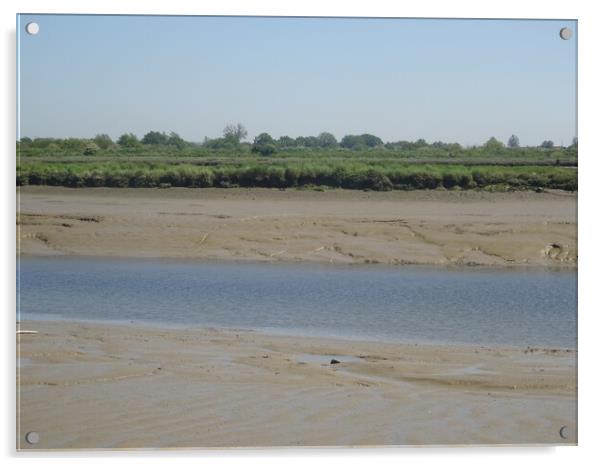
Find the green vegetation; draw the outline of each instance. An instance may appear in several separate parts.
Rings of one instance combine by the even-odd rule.
[[[166,187],[170,186],[187,187],[256,187],[289,188],[315,185],[349,189],[367,189],[383,191],[394,189],[434,189],[438,188],[455,189],[491,188],[499,190],[543,188],[577,190],[577,174],[574,168],[535,166],[505,167],[501,166],[421,165],[398,163],[372,163],[342,162],[272,163],[266,164],[250,163],[210,166],[176,163],[129,161],[87,162],[45,162],[22,162],[17,170],[17,185],[48,185],[78,187]]]
[[[339,143],[332,134],[324,132],[316,136],[294,138],[286,136],[275,139],[267,133],[260,133],[251,144],[243,141],[247,135],[246,128],[239,124],[226,126],[222,138],[207,139],[202,143],[189,143],[175,133],[151,131],[141,139],[130,133],[121,135],[115,143],[107,134],[100,134],[92,139],[23,138],[17,144],[19,159],[17,170],[17,184],[93,187],[260,187],[283,188],[318,186],[351,189],[389,190],[394,189],[473,189],[504,190],[549,188],[573,191],[577,189],[577,140],[568,147],[556,147],[550,140],[537,147],[520,147],[518,137],[512,134],[506,146],[492,137],[482,146],[466,148],[456,143],[435,142],[430,144],[423,140],[382,143],[381,138],[368,134],[345,136]]]

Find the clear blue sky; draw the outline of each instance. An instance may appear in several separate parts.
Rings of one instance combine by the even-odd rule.
[[[340,139],[344,134],[374,133],[386,141],[426,139],[460,143],[465,145],[480,144],[493,135],[505,143],[512,133],[518,135],[522,145],[535,145],[546,139],[568,145],[576,134],[576,40],[561,41],[558,30],[566,25],[577,31],[574,21],[250,18],[24,15],[18,18],[20,90],[20,137],[89,137],[105,132],[115,138],[127,131],[141,136],[150,130],[175,131],[191,142],[220,136],[226,123],[243,122],[251,138],[264,130],[274,136],[314,135],[327,130]],[[24,25],[31,21],[41,24],[38,36],[24,34]]]

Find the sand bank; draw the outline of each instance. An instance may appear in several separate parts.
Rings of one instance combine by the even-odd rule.
[[[38,330],[39,334],[19,334],[20,361],[19,376],[20,409],[18,438],[21,448],[91,448],[295,446],[445,444],[500,444],[517,443],[574,444],[576,440],[576,352],[563,349],[412,345],[273,335],[243,330],[203,329],[163,329],[130,325],[33,321],[21,323],[21,330]],[[41,441],[34,447],[23,442],[26,431],[38,431]],[[567,438],[563,439],[558,432],[564,425]],[[333,357],[342,363],[331,364]]]
[[[333,263],[380,263],[391,264],[577,267],[576,195],[562,192],[550,193],[517,192],[505,193],[430,191],[402,192],[369,192],[334,190],[325,192],[259,189],[140,189],[25,187],[20,189],[19,246],[23,254],[50,255],[56,254],[125,257],[162,257],[207,260],[295,261]]]

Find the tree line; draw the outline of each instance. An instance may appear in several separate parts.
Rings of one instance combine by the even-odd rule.
[[[280,151],[300,149],[316,149],[369,150],[374,149],[404,151],[414,151],[424,149],[435,149],[445,151],[451,154],[461,152],[464,148],[458,143],[447,143],[439,141],[429,143],[425,140],[385,142],[377,136],[368,133],[357,135],[345,135],[340,141],[331,133],[323,132],[315,136],[301,136],[294,138],[285,135],[276,139],[266,132],[260,133],[250,142],[244,141],[248,135],[246,128],[240,123],[227,125],[224,129],[221,137],[212,139],[206,138],[202,143],[187,141],[175,132],[148,131],[140,140],[134,133],[124,133],[114,141],[108,134],[98,134],[93,138],[33,138],[23,137],[16,143],[20,150],[33,149],[59,150],[86,155],[93,155],[100,151],[119,150],[131,151],[142,148],[166,148],[179,151],[189,148],[203,148],[213,150],[226,150],[236,152],[249,152],[268,156]],[[516,149],[521,148],[519,137],[512,134],[506,144],[492,137],[481,146],[474,146],[482,149],[486,154],[501,155],[508,149]],[[578,138],[574,138],[571,145],[567,147],[560,147],[550,140],[546,140],[536,147],[527,147],[547,150],[558,149],[568,149],[576,151]]]

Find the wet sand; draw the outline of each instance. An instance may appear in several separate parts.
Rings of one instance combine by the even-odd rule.
[[[75,255],[117,257],[185,258],[196,260],[275,261],[298,262],[411,264],[449,266],[460,265],[564,267],[575,268],[577,256],[576,195],[563,192],[536,193],[532,192],[495,193],[464,191],[371,192],[334,190],[325,192],[266,189],[141,189],[34,187],[20,187],[19,246],[21,253],[35,255]]]
[[[284,336],[234,329],[172,329],[91,323],[30,321],[21,323],[20,330],[34,330],[40,333],[19,335],[19,445],[21,449],[195,447],[438,445],[455,444],[576,444],[576,352],[564,349],[416,345]],[[22,441],[25,432],[38,431],[41,440],[35,447]],[[561,426],[566,426],[564,440],[560,435]],[[330,364],[334,357],[341,364]]]

